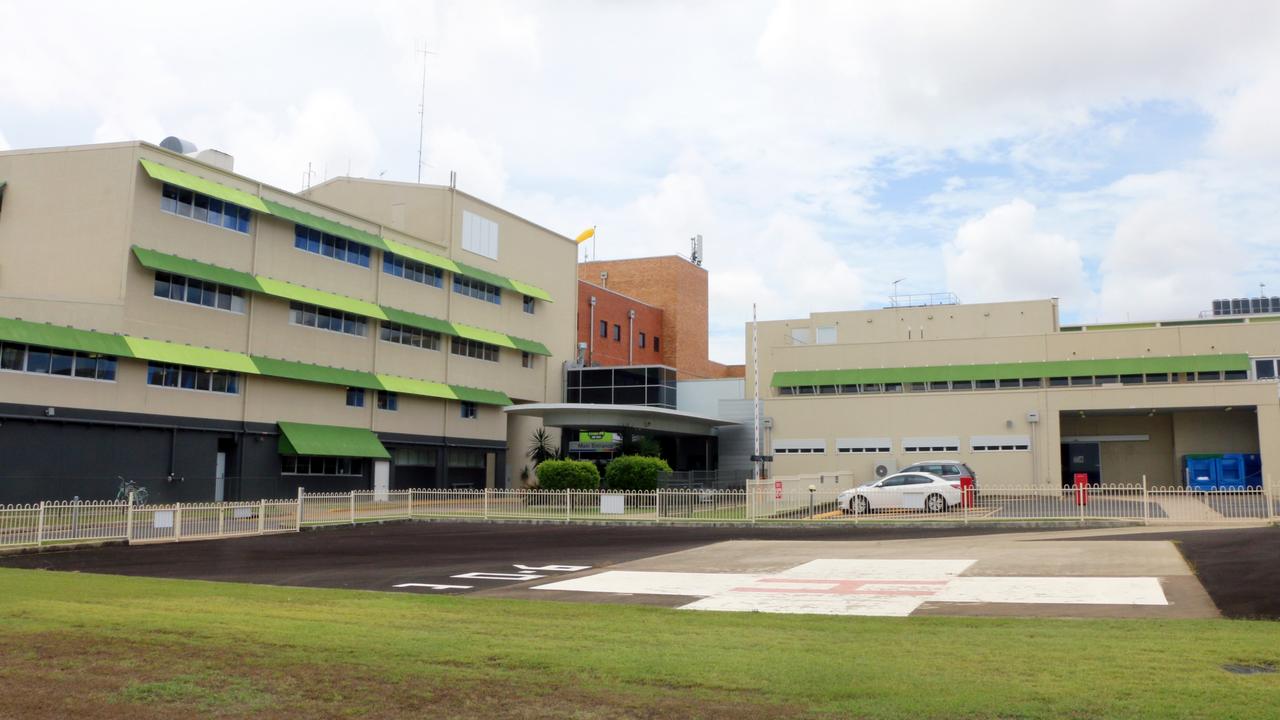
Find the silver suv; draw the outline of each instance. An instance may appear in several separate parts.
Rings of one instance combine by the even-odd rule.
[[[898,473],[919,472],[927,473],[939,476],[951,483],[959,484],[962,477],[972,477],[975,497],[978,493],[978,485],[977,476],[971,467],[960,461],[952,459],[944,459],[942,460],[930,460],[917,462],[897,471]]]

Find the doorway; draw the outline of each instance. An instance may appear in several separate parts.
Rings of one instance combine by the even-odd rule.
[[[1088,485],[1097,486],[1101,481],[1101,448],[1099,442],[1072,442],[1061,444],[1062,462],[1062,486],[1067,487],[1073,486],[1075,474],[1082,473],[1088,475]]]

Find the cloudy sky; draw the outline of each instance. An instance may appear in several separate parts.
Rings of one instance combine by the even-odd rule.
[[[1058,296],[1068,323],[1194,316],[1214,298],[1280,290],[1280,2],[1266,1],[1000,2],[528,2],[85,3],[0,0],[0,149],[181,136],[234,154],[240,172],[293,191],[329,175],[416,179],[422,48],[427,55],[424,181],[443,183],[455,169],[460,188],[570,236],[597,224],[600,259],[688,252],[689,237],[702,233],[711,285],[712,356],[724,362],[740,361],[752,301],[765,319],[884,305],[897,278],[902,292],[953,291],[965,302]]]

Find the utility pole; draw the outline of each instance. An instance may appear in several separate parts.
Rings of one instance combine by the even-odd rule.
[[[758,329],[756,303],[753,303],[752,338],[753,394],[753,454],[756,459],[754,465],[754,478],[757,482],[763,477],[763,467],[761,439],[761,413],[759,383],[758,344]]]

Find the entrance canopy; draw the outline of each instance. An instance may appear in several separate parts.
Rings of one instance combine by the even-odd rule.
[[[715,428],[740,424],[734,421],[704,416],[658,407],[627,405],[565,403],[535,403],[509,406],[502,410],[508,414],[540,418],[546,426],[555,427],[610,429],[620,429],[629,428],[651,432],[678,435],[710,436]]]

